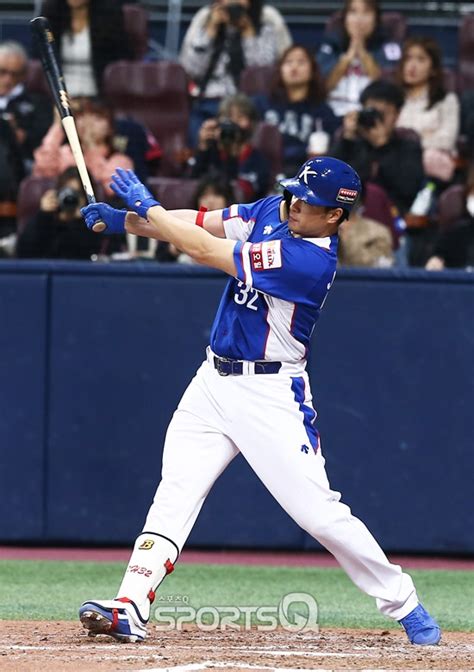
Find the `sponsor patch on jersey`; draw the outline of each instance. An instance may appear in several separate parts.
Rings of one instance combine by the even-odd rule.
[[[358,196],[358,192],[359,191],[345,188],[340,188],[336,198],[337,201],[352,203],[355,202]]]
[[[281,244],[280,240],[266,242],[253,244],[250,249],[250,256],[252,267],[254,271],[260,271],[282,267]]]
[[[149,539],[145,539],[139,547],[139,550],[150,550],[154,545],[154,540]]]

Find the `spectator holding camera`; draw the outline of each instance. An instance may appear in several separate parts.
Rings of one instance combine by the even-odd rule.
[[[329,92],[328,101],[336,115],[342,117],[348,112],[359,108],[359,97],[363,89],[372,81],[380,77],[381,68],[393,66],[399,59],[401,54],[400,46],[394,42],[386,41],[380,25],[380,9],[378,0],[345,0],[342,12],[342,22],[341,29],[323,40],[316,55]]]
[[[291,37],[281,14],[271,5],[262,5],[262,0],[217,0],[211,4],[202,7],[195,15],[184,38],[180,56],[181,63],[195,85],[193,92],[196,97],[190,125],[190,138],[192,146],[195,144],[198,130],[205,119],[216,116],[220,100],[238,91],[241,71],[247,66],[268,65],[275,63],[278,58],[291,43]]]
[[[251,143],[257,120],[257,111],[251,100],[244,94],[239,93],[224,99],[220,105],[218,118],[205,120],[200,129],[197,151],[190,161],[192,178],[219,177],[227,182],[236,180],[247,201],[255,200],[264,196],[269,188],[270,167],[266,158]]]
[[[92,255],[104,254],[116,251],[124,241],[119,238],[98,236],[84,227],[80,209],[87,204],[78,173],[76,168],[68,168],[58,177],[56,187],[45,192],[41,199],[39,211],[28,223],[24,230],[18,235],[16,253],[19,258],[41,258],[83,260],[90,260]]]
[[[397,126],[414,129],[420,137],[423,149],[423,162],[426,175],[448,183],[453,177],[455,167],[456,146],[459,133],[460,119],[460,106],[457,94],[445,92],[441,53],[438,43],[430,37],[411,37],[404,44],[398,74],[398,80],[405,92],[405,101],[397,121]]]
[[[308,49],[301,45],[292,45],[281,56],[269,96],[260,95],[254,99],[263,120],[278,127],[282,135],[283,143],[283,172],[287,175],[293,175],[307,159],[309,150],[308,143],[312,135],[313,145],[316,138],[313,134],[317,133],[321,142],[319,154],[326,154],[331,136],[339,125],[339,121],[325,101],[325,86],[317,64]]]
[[[378,80],[368,85],[361,95],[362,110],[349,112],[344,116],[342,135],[334,144],[331,150],[331,155],[347,162],[358,172],[363,182],[373,182],[383,189],[402,215],[408,212],[417,194],[423,185],[425,178],[423,169],[421,147],[415,139],[405,137],[395,129],[399,113],[404,101],[403,91],[396,84],[383,80]]]

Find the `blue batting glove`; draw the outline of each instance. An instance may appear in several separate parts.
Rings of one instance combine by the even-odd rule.
[[[106,225],[106,229],[102,233],[109,234],[122,234],[126,233],[125,224],[126,210],[118,210],[113,208],[107,204],[101,202],[93,203],[81,209],[81,213],[86,223],[87,226],[91,231],[95,223],[102,221]]]
[[[140,217],[146,218],[147,211],[151,207],[161,205],[153,196],[144,184],[142,184],[132,170],[124,170],[118,167],[112,177],[111,188],[126,204],[130,209],[138,213]]]

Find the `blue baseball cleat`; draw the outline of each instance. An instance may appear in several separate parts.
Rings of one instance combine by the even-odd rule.
[[[441,638],[441,631],[439,626],[420,603],[410,613],[399,621],[403,626],[411,643],[417,645],[434,645],[438,644]]]
[[[119,598],[114,600],[94,601],[85,602],[79,609],[79,616],[84,628],[88,630],[91,637],[101,634],[108,635],[122,642],[140,642],[146,637],[146,624],[134,602],[126,598]]]

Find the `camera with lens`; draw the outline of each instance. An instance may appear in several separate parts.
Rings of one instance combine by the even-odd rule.
[[[59,208],[62,212],[71,213],[75,212],[80,204],[80,196],[79,192],[69,187],[65,187],[58,192],[58,198]]]
[[[364,129],[371,129],[376,125],[378,121],[383,121],[383,114],[377,109],[372,107],[362,108],[358,114],[358,126]]]
[[[238,25],[240,21],[246,13],[246,9],[241,3],[236,2],[228,4],[225,8],[228,14],[229,18],[229,22],[233,25]]]
[[[240,126],[228,119],[225,119],[219,122],[220,136],[220,143],[225,146],[231,145],[240,142],[242,139],[242,130]]]

